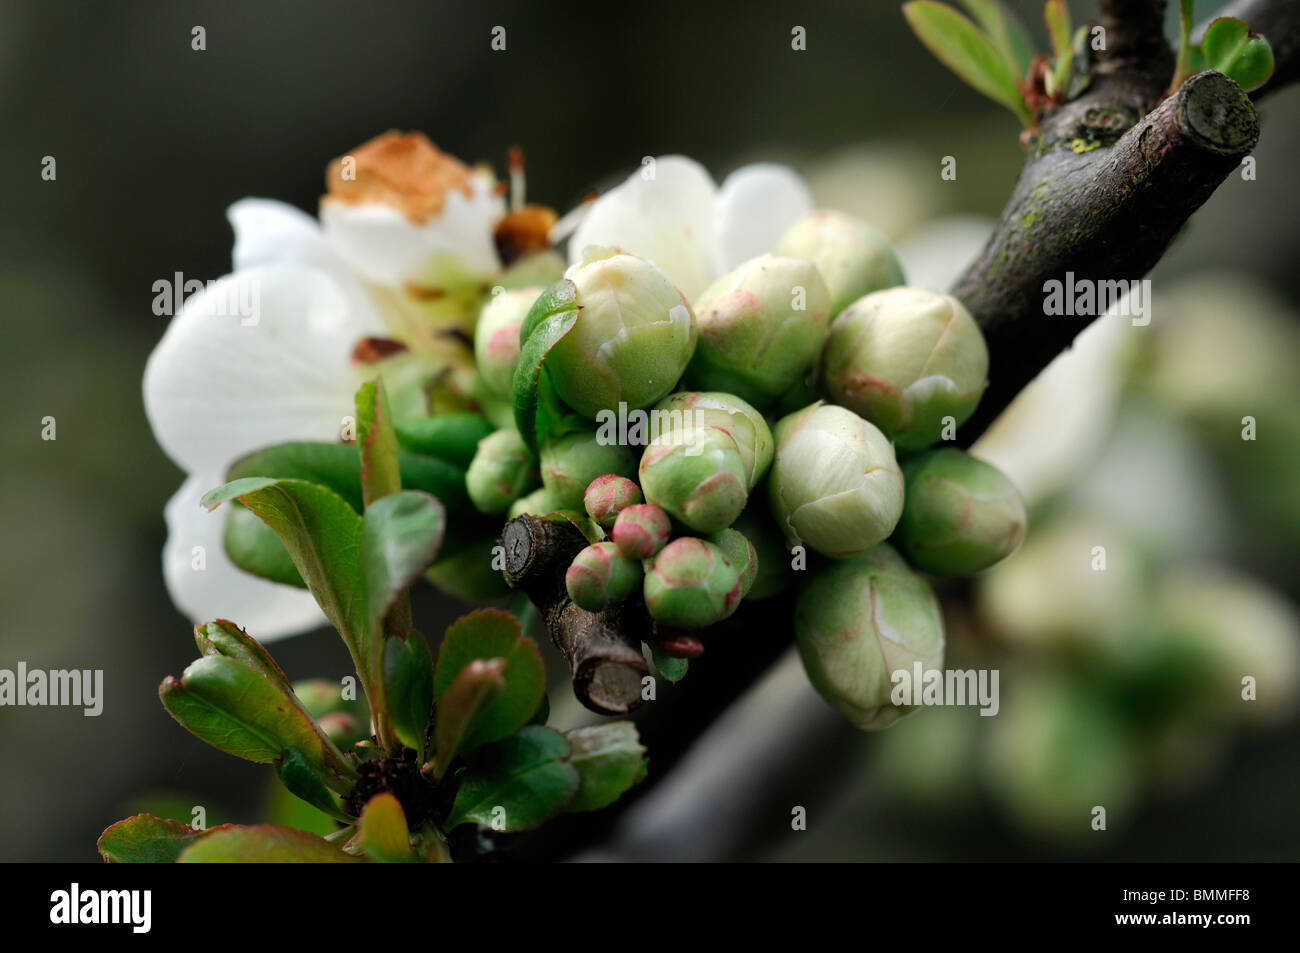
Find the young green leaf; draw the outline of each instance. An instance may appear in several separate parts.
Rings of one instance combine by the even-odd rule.
[[[274,531],[248,509],[238,504],[233,504],[227,519],[223,540],[224,549],[233,563],[243,571],[270,581],[300,588],[307,588],[288,553]]]
[[[350,855],[317,835],[284,827],[230,825],[222,828],[215,828],[184,850],[177,860],[181,863],[340,863],[361,862],[361,858]]]
[[[1023,78],[1028,74],[1033,56],[1033,49],[1023,29],[1010,12],[997,0],[961,0],[962,4],[990,40],[1002,58],[1018,76]]]
[[[446,824],[448,830],[472,820],[507,832],[533,828],[558,813],[576,794],[582,781],[577,769],[565,760],[571,751],[563,736],[552,729],[538,726],[527,726],[511,737],[479,749],[461,779],[461,784]]]
[[[611,804],[630,788],[645,778],[648,768],[645,748],[640,743],[636,727],[631,722],[619,721],[569,731],[564,735],[571,748],[569,762],[578,769],[581,779],[577,795],[563,808],[567,812],[597,810]]]
[[[438,716],[435,727],[435,776],[441,778],[460,752],[465,740],[488,707],[505,688],[504,674],[506,666],[505,659],[474,659],[466,665],[443,694],[438,707]]]
[[[240,661],[213,654],[191,663],[179,680],[169,676],[160,684],[159,694],[164,706],[176,721],[200,739],[229,754],[259,763],[274,763],[287,748],[298,748],[313,766],[324,772],[327,764],[337,774],[351,771],[333,746],[301,708],[295,698]]]
[[[357,423],[357,442],[360,453],[363,501],[367,507],[378,499],[401,490],[402,483],[399,465],[397,437],[393,425],[391,408],[381,377],[364,383],[356,395]]]
[[[186,847],[211,832],[186,826],[176,821],[147,814],[141,814],[120,821],[107,828],[99,838],[97,848],[104,861],[110,863],[171,863],[176,861]]]
[[[1201,46],[1207,68],[1219,70],[1247,90],[1255,89],[1268,81],[1274,71],[1274,58],[1270,45],[1264,37],[1251,32],[1243,21],[1230,17],[1222,17],[1213,21],[1206,30]]]
[[[970,20],[951,8],[931,0],[914,0],[903,5],[903,12],[909,24],[920,40],[936,57],[971,87],[1014,112],[1026,126],[1032,125],[1033,119],[1017,84],[1017,77],[1013,68],[1004,61],[992,43]]]
[[[369,632],[377,632],[382,621],[398,599],[436,558],[444,536],[446,511],[436,498],[420,491],[402,491],[379,498],[366,510],[361,529],[361,565],[365,583],[365,598],[369,613]]]
[[[1044,18],[1052,45],[1054,55],[1059,58],[1064,52],[1070,49],[1072,32],[1069,10],[1064,0],[1047,0],[1044,9]]]
[[[448,628],[438,655],[434,684],[434,697],[439,703],[464,668],[475,659],[501,659],[505,661],[504,688],[483,710],[461,743],[460,750],[465,754],[480,745],[507,737],[526,724],[539,705],[545,692],[545,673],[539,650],[535,642],[523,635],[518,621],[508,613],[495,609],[480,609],[463,616]]]
[[[275,531],[323,612],[344,639],[359,672],[365,676],[371,629],[367,610],[361,559],[362,518],[340,495],[325,487],[295,479],[245,478],[221,486],[203,497],[203,505],[211,510],[228,501],[237,499]]]
[[[302,752],[295,748],[288,748],[276,763],[277,776],[286,789],[306,803],[337,820],[351,823],[353,819],[342,812],[335,794],[330,791],[327,782],[334,780],[316,770]],[[344,794],[350,785],[343,783]]]
[[[365,804],[360,817],[359,826],[361,846],[372,859],[381,862],[410,862],[416,859],[410,844],[408,824],[399,800],[391,793],[385,792],[374,796]]]
[[[573,329],[579,313],[575,285],[569,279],[561,279],[542,294],[532,307],[521,328],[521,355],[513,380],[513,406],[516,425],[527,446],[535,455],[544,441],[554,433],[564,414],[562,406],[547,376],[544,363],[552,348]]]
[[[433,705],[433,670],[432,661],[424,635],[412,630],[407,637],[391,637],[386,640],[383,667],[385,691],[390,719],[400,741],[423,755],[426,732]]]
[[[450,412],[398,422],[395,426],[398,442],[403,449],[413,453],[442,459],[465,470],[470,465],[477,449],[478,442],[498,429],[485,416],[464,412]]]
[[[282,670],[265,648],[235,623],[222,619],[194,626],[195,643],[201,655],[219,655],[239,661],[260,674],[289,695],[293,695],[293,688]]]

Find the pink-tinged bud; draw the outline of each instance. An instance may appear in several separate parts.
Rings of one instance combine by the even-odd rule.
[[[742,574],[726,557],[720,548],[704,540],[691,537],[680,537],[663,548],[656,557],[650,570],[646,573],[643,592],[648,612],[657,621],[673,628],[694,629],[709,626],[726,618],[736,610],[743,596]]]
[[[629,507],[618,514],[612,529],[612,539],[624,556],[633,559],[643,559],[650,558],[660,551],[667,542],[671,532],[670,521],[666,511],[652,504],[638,504]]]
[[[617,517],[623,510],[643,502],[643,497],[640,489],[635,482],[617,474],[601,475],[591,482],[584,495],[584,504],[587,514],[604,529],[609,530],[614,524]]]
[[[643,579],[640,562],[624,557],[613,543],[606,541],[591,545],[579,552],[566,572],[565,583],[570,598],[581,607],[593,612],[600,611],[626,598],[634,592]]]

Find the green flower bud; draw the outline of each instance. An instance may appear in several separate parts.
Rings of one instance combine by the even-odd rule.
[[[774,430],[777,448],[768,487],[772,514],[792,545],[805,544],[825,555],[838,558],[854,556],[871,549],[890,535],[902,514],[904,495],[903,478],[890,443],[876,427],[844,408],[819,402],[782,419]]]
[[[536,484],[538,475],[536,461],[516,430],[502,429],[482,439],[478,444],[476,453],[466,472],[466,486],[470,499],[478,510],[486,514],[501,514],[506,512],[512,503]]]
[[[605,474],[598,477],[590,483],[584,495],[584,506],[588,515],[605,530],[611,529],[620,513],[628,507],[643,503],[643,497],[640,489],[635,482],[616,474]]]
[[[646,407],[671,392],[685,368],[696,345],[697,329],[689,304],[655,264],[609,249],[591,248],[582,262],[570,268],[565,277],[574,284],[579,311],[574,328],[553,347],[546,361],[550,379],[560,397],[581,414],[594,419],[601,410],[614,410],[623,402],[631,409]]]
[[[481,311],[474,334],[474,353],[480,376],[488,388],[498,397],[509,397],[512,393],[512,379],[520,358],[520,330],[528,311],[544,289],[535,285],[503,291],[492,296]]]
[[[653,619],[669,627],[689,629],[705,627],[720,621],[733,613],[741,601],[743,585],[742,574],[726,557],[719,547],[702,539],[680,536],[662,549],[645,575],[643,591],[646,606]]]
[[[651,415],[659,431],[646,448],[638,472],[645,497],[697,532],[714,532],[730,525],[744,508],[750,491],[770,465],[773,449],[772,434],[761,414],[745,402],[728,394],[687,392],[674,394],[658,404]]]
[[[885,543],[859,557],[823,566],[803,585],[796,603],[795,629],[799,654],[812,684],[827,702],[865,731],[884,728],[912,709],[892,703],[893,672],[912,671],[918,661],[925,672],[943,666],[944,632],[939,603],[925,581],[909,569],[905,561]]]
[[[685,377],[691,387],[732,393],[758,406],[767,406],[798,383],[815,364],[823,342],[830,313],[830,292],[815,265],[803,259],[764,255],[743,264],[710,286],[694,307],[700,338]]]
[[[636,559],[652,558],[667,542],[671,534],[670,518],[661,507],[650,504],[636,504],[620,512],[614,523],[611,535],[614,542],[626,557]]]
[[[775,252],[780,255],[806,259],[816,265],[824,279],[831,297],[830,314],[836,315],[851,303],[866,294],[904,284],[904,276],[898,259],[884,236],[861,220],[836,211],[818,211],[792,226],[782,239]]]
[[[759,566],[757,553],[754,546],[744,534],[731,527],[707,536],[707,541],[718,547],[726,557],[741,573],[742,588],[741,597],[747,596],[757,576]]]
[[[991,465],[952,448],[942,448],[904,462],[905,502],[895,539],[915,568],[938,575],[969,575],[990,567],[1012,553],[1024,538],[1027,522],[1025,505],[1017,489],[1005,475]]]
[[[628,446],[599,442],[595,430],[568,434],[548,441],[541,447],[540,458],[542,483],[561,509],[583,509],[586,489],[598,477],[609,474],[631,478],[636,474],[637,464],[634,450]]]
[[[604,541],[589,546],[579,552],[566,572],[565,583],[570,598],[581,607],[590,611],[597,612],[625,599],[633,593],[642,582],[643,573],[641,563],[623,555],[613,542]]]
[[[564,508],[547,488],[544,486],[525,496],[518,499],[510,506],[507,515],[510,520],[522,515],[544,516],[557,510]]]
[[[988,351],[978,326],[962,304],[947,294],[902,287],[877,292],[857,300],[832,321],[822,354],[821,378],[832,399],[872,422],[901,448],[919,451],[944,437],[945,416],[956,427],[973,414],[985,387],[988,370]]]

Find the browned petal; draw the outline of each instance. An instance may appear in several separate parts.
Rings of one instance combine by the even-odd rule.
[[[406,133],[390,130],[330,162],[326,174],[327,195],[321,201],[339,201],[351,204],[380,202],[396,208],[415,224],[422,224],[441,215],[448,195],[457,188],[467,197],[472,196],[471,169],[454,157],[441,151],[421,132]]]

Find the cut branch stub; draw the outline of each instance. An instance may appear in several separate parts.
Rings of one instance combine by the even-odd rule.
[[[1259,134],[1256,112],[1247,93],[1220,73],[1206,72],[1191,77],[1171,96],[1141,119],[1142,82],[1136,77],[1110,76],[1100,89],[1062,107],[1043,126],[992,239],[951,291],[973,314],[984,332],[991,355],[990,384],[974,417],[961,428],[965,444],[976,438],[1024,387],[1093,320],[1096,315],[1048,315],[1045,310],[1047,281],[1106,283],[1141,279],[1159,260],[1181,227],[1253,148]]]
[[[575,695],[586,707],[601,714],[625,714],[642,704],[642,681],[649,669],[641,650],[641,642],[651,637],[651,622],[639,600],[632,600],[598,613],[582,609],[569,598],[564,581],[565,572],[575,556],[588,542],[573,524],[525,514],[508,522],[503,530],[504,574],[508,585],[525,593],[539,610],[550,636],[570,666]]]

